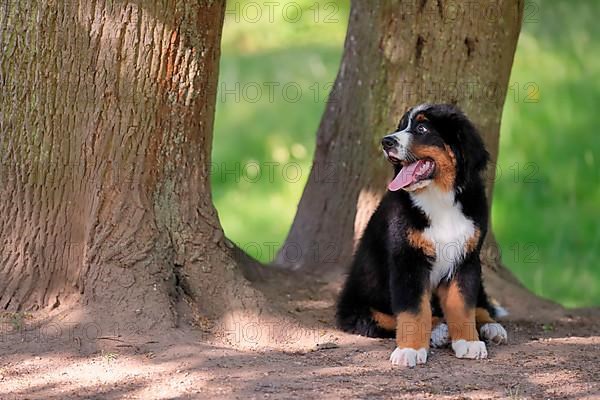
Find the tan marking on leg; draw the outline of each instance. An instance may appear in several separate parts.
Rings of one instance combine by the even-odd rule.
[[[436,169],[434,175],[434,183],[438,185],[443,191],[452,191],[456,176],[456,161],[453,153],[447,145],[444,149],[434,146],[414,146],[411,150],[419,159],[428,158],[433,159],[436,165]]]
[[[386,330],[393,331],[396,329],[396,318],[392,315],[384,313],[371,309],[372,318],[378,326]]]
[[[422,250],[425,255],[429,257],[435,257],[435,247],[432,241],[428,239],[424,236],[422,231],[418,231],[411,228],[409,228],[407,234],[407,238],[411,246],[418,249]]]
[[[396,323],[397,323],[396,319],[393,315],[384,313],[373,309],[371,309],[372,317],[378,326],[384,329],[388,330],[392,330],[396,329]],[[434,315],[431,320],[431,324],[432,330],[438,325],[444,322],[443,318],[438,317]],[[479,308],[476,310],[480,310]]]
[[[484,308],[478,307],[477,309],[476,307],[475,315],[477,330],[479,330],[481,326],[487,323],[494,323],[496,322],[490,315],[488,311]]]
[[[481,232],[480,232],[479,228],[475,228],[475,231],[473,235],[466,241],[465,246],[465,254],[468,254],[472,252],[476,249],[479,242]]]
[[[464,298],[455,280],[448,285],[443,285],[438,288],[438,294],[440,298],[440,302],[447,322],[451,338],[454,341],[458,340],[475,341],[479,341],[476,324],[474,307],[468,307],[465,302]]]
[[[419,309],[417,313],[407,312],[399,313],[396,318],[396,343],[399,348],[428,349],[430,342],[432,318],[430,301],[431,297],[429,291],[423,295]]]

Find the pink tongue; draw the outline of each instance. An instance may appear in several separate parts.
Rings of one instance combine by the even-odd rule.
[[[423,162],[423,159],[403,167],[396,177],[389,183],[388,188],[391,191],[396,191],[407,186],[408,186],[416,181],[416,172]]]

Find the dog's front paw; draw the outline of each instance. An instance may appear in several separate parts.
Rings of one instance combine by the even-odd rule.
[[[444,347],[450,343],[450,337],[449,332],[448,325],[444,323],[440,323],[432,330],[430,342],[431,346],[435,348],[439,348]]]
[[[456,358],[478,359],[482,359],[487,358],[487,351],[485,343],[482,341],[475,341],[457,340],[452,342],[452,349],[454,350]]]
[[[485,323],[480,328],[480,336],[485,339],[493,343],[498,344],[507,344],[507,332],[501,324],[497,323]]]
[[[390,360],[392,364],[404,367],[414,367],[418,364],[424,364],[427,359],[427,350],[423,348],[417,350],[410,348],[397,348],[391,353]]]

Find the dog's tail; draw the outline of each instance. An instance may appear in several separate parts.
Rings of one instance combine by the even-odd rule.
[[[377,321],[369,315],[361,314],[355,314],[342,316],[338,313],[337,318],[337,324],[338,328],[346,332],[363,336],[377,338],[391,338],[395,336],[394,330],[389,330],[379,325]]]
[[[508,310],[501,305],[496,299],[492,298],[490,298],[490,302],[492,307],[494,311],[494,317],[499,318],[505,317],[509,315],[509,314]]]
[[[389,338],[395,336],[395,319],[393,316],[373,310],[360,304],[360,302],[350,301],[344,299],[343,295],[337,305],[336,320],[336,324],[338,328],[346,332],[360,335],[368,337]]]

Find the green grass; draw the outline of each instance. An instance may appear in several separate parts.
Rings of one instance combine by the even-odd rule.
[[[600,139],[595,131],[600,122],[600,26],[593,18],[600,14],[600,3],[593,0],[575,2],[536,0],[537,8],[524,25],[517,52],[503,118],[493,212],[493,224],[505,262],[531,290],[569,306],[600,306],[600,168]],[[288,22],[282,15],[285,2],[274,8],[272,23],[265,7],[259,20],[247,1],[243,1],[236,12],[234,2],[229,2],[223,40],[223,51],[213,150],[214,169],[212,179],[214,199],[227,235],[262,262],[271,259],[274,249],[284,241],[309,172],[315,144],[315,134],[324,108],[327,85],[334,81],[341,55],[348,12],[348,1],[340,1],[338,10],[330,7],[331,1],[322,1],[318,7],[309,1],[293,2],[303,6],[302,17],[296,22],[295,8],[288,8]],[[271,95],[267,82],[278,82]]]
[[[263,9],[263,18],[252,24],[255,15],[250,7],[243,13],[243,5],[251,2],[242,2],[237,14],[228,14],[224,28],[222,57],[213,149],[214,170],[212,176],[213,194],[221,221],[228,236],[251,254],[262,261],[267,261],[273,256],[273,248],[282,244],[289,229],[310,170],[315,144],[316,132],[325,103],[329,85],[334,82],[341,57],[349,9],[347,4],[332,10],[330,1],[322,1],[317,8],[312,0],[292,3],[305,6],[299,22],[286,22],[282,16],[283,6],[273,8],[274,22],[270,23],[267,8]],[[234,2],[229,2],[228,11],[235,12]],[[296,19],[290,7],[289,18]],[[268,82],[277,82],[278,86],[271,86]],[[257,175],[257,164],[261,171]]]
[[[521,88],[521,94],[515,99],[515,90],[511,91],[505,105],[500,141],[499,165],[502,172],[496,183],[493,211],[494,229],[502,248],[505,261],[523,282],[537,294],[557,300],[567,306],[583,306],[600,305],[600,186],[600,139],[596,128],[600,123],[600,28],[595,19],[600,13],[600,3],[593,1],[539,1],[539,23],[525,23],[520,39],[510,82]],[[526,103],[523,85],[533,82],[539,90],[537,102]]]

